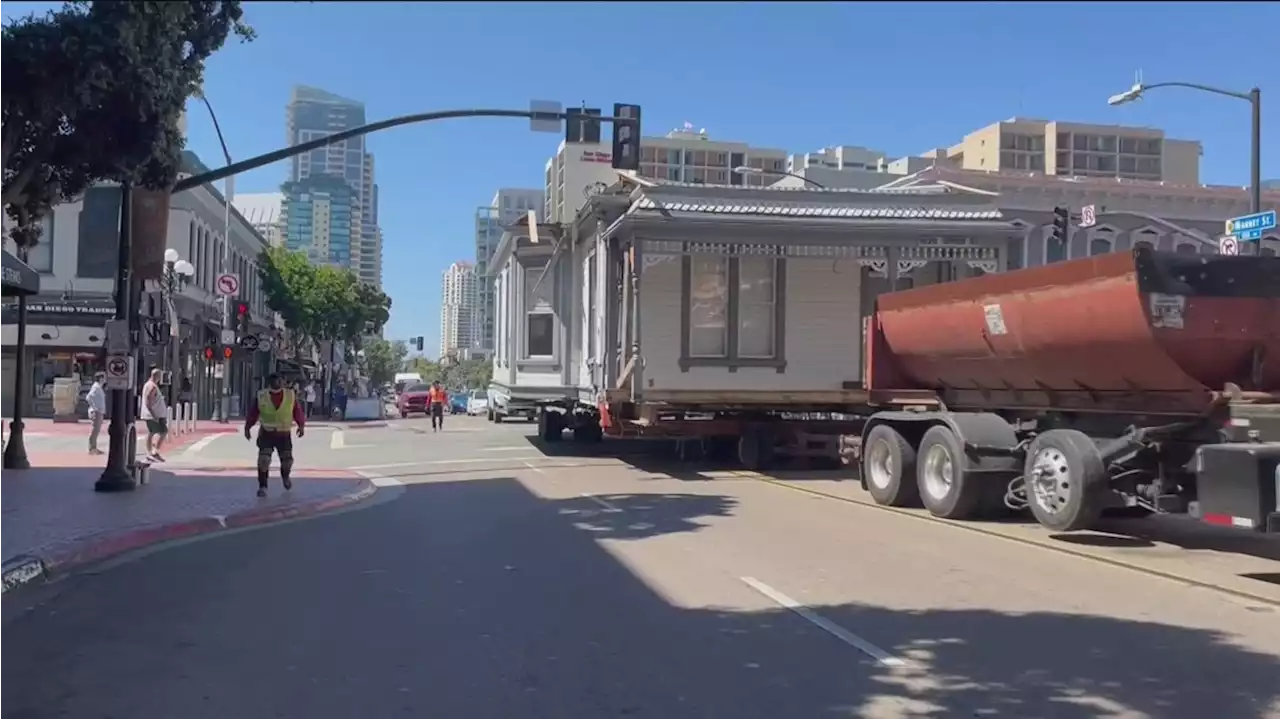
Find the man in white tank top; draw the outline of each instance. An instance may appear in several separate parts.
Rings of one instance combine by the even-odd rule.
[[[148,458],[154,461],[161,462],[166,461],[159,453],[167,434],[167,405],[164,398],[164,394],[159,384],[162,377],[162,371],[158,369],[152,369],[148,381],[143,385],[141,401],[141,418],[145,421],[148,433],[146,442]]]

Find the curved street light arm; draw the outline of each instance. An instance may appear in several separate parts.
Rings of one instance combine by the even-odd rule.
[[[482,117],[496,117],[549,119],[553,114],[562,120],[569,116],[564,113],[537,112],[528,110],[465,109],[431,112],[397,117],[354,128],[234,163],[222,168],[179,180],[171,191],[177,193],[286,159],[348,139],[403,125],[446,119]],[[634,123],[633,118],[617,118],[611,116],[589,118],[595,121],[617,123]]]
[[[1198,90],[1215,94],[1217,94],[1252,102],[1253,98],[1252,93],[1242,93],[1206,85],[1184,82],[1173,81],[1148,84],[1140,84],[1141,92],[1164,87],[1179,87]]]

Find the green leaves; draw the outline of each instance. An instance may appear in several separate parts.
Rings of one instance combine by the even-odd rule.
[[[253,39],[254,31],[242,22],[243,12],[239,0],[170,2],[92,2],[76,0],[42,16],[31,15],[13,21],[3,28],[3,110],[3,201],[6,213],[16,222],[15,241],[28,247],[39,239],[31,229],[58,202],[70,200],[100,181],[128,181],[149,189],[166,190],[177,179],[184,142],[177,125],[187,99],[202,85],[205,61],[234,33],[245,41]]]
[[[365,346],[365,369],[372,383],[377,386],[393,382],[395,374],[401,371],[408,353],[407,344],[403,341],[390,341],[380,338],[375,338]]]
[[[264,252],[259,263],[262,286],[267,298],[268,307],[281,316],[287,328],[308,341],[338,340],[357,350],[365,337],[379,333],[389,318],[391,300],[384,293],[362,282],[348,270],[326,265],[313,265],[303,253],[275,247]]]

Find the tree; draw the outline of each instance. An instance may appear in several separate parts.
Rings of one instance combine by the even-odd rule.
[[[11,236],[19,247],[28,248],[38,242],[40,221],[57,203],[75,198],[92,185],[103,180],[126,181],[149,189],[168,189],[177,178],[184,142],[177,125],[186,101],[202,84],[205,61],[224,44],[231,32],[248,41],[255,35],[242,21],[243,13],[239,0],[195,0],[187,2],[92,2],[76,0],[40,17],[32,14],[4,26],[2,40],[4,94],[2,100],[3,204],[15,225]]]
[[[266,250],[261,256],[260,273],[268,307],[279,314],[294,337],[296,351],[323,340],[342,341],[353,355],[360,347],[365,337],[379,332],[388,320],[391,301],[384,293],[362,282],[350,271],[326,265],[318,266],[311,263],[304,253],[277,247]]]
[[[393,382],[395,374],[402,372],[408,352],[407,344],[403,341],[390,341],[380,338],[375,338],[364,347],[366,371],[372,383],[377,386]]]
[[[475,389],[487,388],[492,377],[492,360],[480,359],[473,359],[463,361],[449,366],[444,373],[443,383],[449,387]]]

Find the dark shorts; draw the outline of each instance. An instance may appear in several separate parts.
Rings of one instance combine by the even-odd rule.
[[[279,452],[282,456],[290,455],[292,451],[292,434],[287,431],[270,431],[260,429],[257,435],[257,447],[261,452],[265,452],[269,454],[272,450]]]
[[[167,434],[167,419],[147,419],[145,421],[148,433],[159,435]]]

